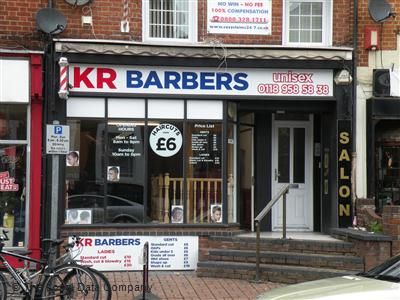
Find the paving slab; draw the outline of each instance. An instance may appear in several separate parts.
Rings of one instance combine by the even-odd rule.
[[[197,277],[195,272],[191,271],[179,272],[173,272],[159,271],[155,272],[149,271],[149,289],[151,293],[161,299],[202,299],[206,300],[235,299],[253,299],[262,292],[282,286],[282,284],[268,282],[258,283],[253,283],[245,280],[199,277]],[[143,289],[142,272],[104,272],[111,284],[113,292],[112,300],[131,300],[142,294]]]

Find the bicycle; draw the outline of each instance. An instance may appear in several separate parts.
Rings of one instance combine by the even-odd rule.
[[[0,300],[8,299],[11,297],[17,297],[25,300],[34,299],[98,299],[98,285],[96,279],[93,274],[85,268],[77,265],[63,264],[54,267],[53,257],[56,252],[55,249],[64,242],[62,239],[45,239],[41,241],[50,243],[48,255],[48,259],[42,260],[34,259],[28,256],[29,252],[24,255],[3,250],[4,242],[8,240],[7,233],[3,231],[4,236],[0,236],[0,261],[6,269],[0,272]],[[11,266],[4,255],[14,257],[21,261],[25,261],[25,268],[21,269],[16,269]],[[39,270],[33,271],[29,271],[30,263],[38,264],[40,266]],[[8,293],[6,289],[11,289],[12,293]]]
[[[63,246],[65,253],[56,259],[56,265],[63,264],[67,264],[67,263],[75,265],[79,265],[76,257],[82,252],[83,248],[78,249],[78,253],[74,255],[74,247],[79,245],[81,238],[74,235],[71,242]],[[96,279],[99,287],[99,300],[112,300],[112,290],[111,285],[109,281],[105,275],[101,272],[95,269],[88,266],[84,266],[91,272],[92,272]]]

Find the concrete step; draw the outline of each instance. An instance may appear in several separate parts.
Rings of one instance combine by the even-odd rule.
[[[339,255],[347,255],[352,256],[356,255],[354,248],[352,243],[344,241],[331,241],[309,240],[287,239],[261,238],[260,243],[260,250],[263,251],[289,252],[322,254]],[[208,241],[208,248],[213,249],[251,250],[256,250],[256,239],[253,237],[245,237],[231,236],[227,237],[221,236],[211,236]]]
[[[261,251],[260,252],[260,263],[267,264],[275,264],[321,268],[342,269],[351,270],[357,272],[362,272],[364,269],[364,262],[362,258],[356,256],[342,255],[320,254],[296,252]],[[252,250],[213,249],[209,249],[206,259],[210,261],[238,262],[251,263],[256,263],[256,251]]]
[[[333,277],[358,273],[357,272],[345,270],[344,271],[327,268],[318,268],[298,266],[291,266],[271,264],[260,264],[260,279],[266,281],[284,283],[288,283],[288,284]],[[206,261],[198,261],[197,276],[204,277],[227,278],[250,280],[255,279],[256,273],[256,266],[254,263],[236,262]]]

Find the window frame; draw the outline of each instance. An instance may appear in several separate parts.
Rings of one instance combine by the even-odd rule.
[[[150,8],[149,2],[152,0],[142,0],[142,40],[145,42],[150,42],[168,44],[178,44],[193,43],[197,42],[198,21],[197,10],[197,1],[187,0],[189,9],[188,22],[188,39],[168,38],[158,38],[150,37],[149,34],[150,33],[149,26],[150,19],[149,16],[149,6]]]
[[[283,0],[283,20],[282,41],[283,45],[290,46],[303,46],[309,47],[328,46],[332,46],[332,38],[333,30],[332,32],[333,24],[333,0]],[[290,13],[289,9],[292,2],[296,2],[309,3],[315,2],[322,3],[322,11],[323,9],[322,18],[322,43],[300,42],[289,42],[289,23]]]

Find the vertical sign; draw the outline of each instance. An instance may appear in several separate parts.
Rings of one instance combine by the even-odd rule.
[[[352,216],[351,215],[351,163],[352,165],[351,158],[352,145],[351,140],[351,120],[338,120],[338,211],[339,227],[346,227],[351,226],[352,222],[351,221]]]

